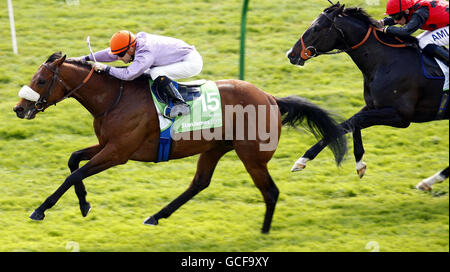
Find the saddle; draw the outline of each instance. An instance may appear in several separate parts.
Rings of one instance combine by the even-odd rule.
[[[187,82],[177,82],[172,80],[172,83],[178,90],[181,95],[186,102],[195,100],[201,96],[200,87],[207,82],[204,80],[199,80]],[[159,102],[164,104],[169,105],[171,101],[168,95],[163,91],[158,90],[150,79],[151,90]]]
[[[424,75],[427,79],[445,79],[445,76],[441,68],[435,58],[432,57],[421,52],[419,53],[420,59],[420,61]]]

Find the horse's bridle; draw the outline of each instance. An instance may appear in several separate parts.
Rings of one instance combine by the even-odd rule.
[[[359,43],[353,46],[349,46],[345,49],[337,49],[336,51],[326,52],[322,52],[318,51],[313,45],[307,47],[306,48],[303,40],[303,36],[302,34],[300,41],[301,39],[302,50],[300,55],[303,60],[305,61],[313,57],[316,57],[320,55],[327,55],[338,54],[350,51],[356,49],[365,43],[368,39],[371,33],[374,28],[371,26],[365,36],[363,40]],[[345,44],[347,44],[344,34],[343,30],[336,26],[334,20],[328,16],[328,14],[324,12],[323,11],[321,15],[325,16],[331,23],[330,29],[332,27],[333,27],[340,33],[341,37]],[[311,50],[312,48],[313,52]]]
[[[354,50],[358,48],[364,44],[369,38],[372,32],[376,39],[381,43],[387,46],[399,48],[409,46],[401,40],[396,37],[397,40],[403,44],[390,44],[382,41],[378,36],[376,32],[378,30],[374,26],[370,25],[366,34],[362,41],[357,44],[353,46],[349,46],[346,41],[345,36],[343,30],[336,26],[334,20],[328,16],[328,14],[324,12],[321,13],[331,22],[330,28],[333,27],[340,33],[342,39],[347,46],[347,49],[338,49],[334,51],[328,52],[321,52],[317,50],[314,46],[310,46],[306,47],[303,40],[303,36],[302,34],[301,39],[302,50],[299,56],[305,61],[313,57],[316,57],[320,55],[330,55],[343,53]],[[312,53],[311,48],[313,51]]]
[[[52,79],[45,92],[40,96],[38,100],[35,104],[35,110],[39,112],[44,110],[48,105],[48,99],[52,93],[54,88],[52,88],[55,82],[58,81],[65,89],[65,93],[66,93],[63,97],[56,101],[51,104],[55,105],[59,102],[69,97],[73,94],[83,86],[84,86],[91,77],[94,71],[94,66],[90,71],[83,81],[75,88],[71,90],[63,80],[59,76],[59,65],[55,70],[47,64],[45,63],[40,65],[53,73]]]

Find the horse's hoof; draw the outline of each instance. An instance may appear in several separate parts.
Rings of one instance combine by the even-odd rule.
[[[432,191],[432,187],[426,183],[422,181],[422,182],[419,183],[416,187],[417,189],[425,192],[429,192]]]
[[[293,167],[291,168],[291,172],[301,171],[301,170],[305,169],[306,165],[307,164],[295,163]]]
[[[90,203],[89,202],[85,202],[87,203],[83,205],[80,205],[80,210],[82,214],[83,217],[86,217],[91,209]]]
[[[154,216],[152,216],[148,218],[144,221],[144,223],[142,224],[147,225],[158,225],[158,220],[155,219]]]
[[[30,216],[29,218],[36,221],[42,221],[44,219],[45,215],[43,212],[38,212],[40,211],[35,210]]]
[[[363,177],[366,171],[367,167],[365,165],[363,168],[359,169],[357,169],[357,173],[360,179]]]
[[[310,160],[309,159],[305,157],[302,157],[300,158],[295,162],[293,167],[291,168],[291,172],[299,171],[304,169],[306,166],[306,162]]]
[[[356,163],[356,170],[358,175],[360,179],[364,176],[365,173],[367,168],[366,163],[365,163],[361,161]]]

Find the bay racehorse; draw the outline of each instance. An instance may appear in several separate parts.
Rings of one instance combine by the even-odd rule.
[[[412,121],[418,123],[444,119],[449,120],[449,111],[439,106],[449,97],[443,90],[444,79],[427,79],[424,75],[416,45],[417,41],[414,37],[407,37],[400,41],[396,38],[378,31],[379,23],[372,18],[362,8],[346,8],[338,3],[326,9],[318,16],[295,44],[288,52],[287,56],[292,64],[303,66],[305,62],[313,57],[325,54],[347,53],[362,72],[364,80],[364,94],[365,106],[357,113],[347,120],[340,124],[346,133],[353,132],[354,152],[357,172],[361,178],[366,170],[366,165],[362,160],[364,152],[361,135],[362,129],[377,125],[383,125],[406,129]],[[306,162],[315,158],[327,144],[327,140],[321,140],[298,159],[292,168],[292,171],[302,170],[306,166]],[[444,181],[449,175],[449,167],[420,183],[416,187],[423,190],[431,190],[432,183]]]
[[[124,164],[129,160],[152,162],[157,161],[160,132],[159,121],[151,93],[148,78],[141,77],[133,81],[121,81],[108,75],[95,73],[91,63],[67,59],[60,52],[52,55],[36,72],[27,88],[36,95],[36,99],[28,99],[22,98],[13,109],[19,118],[33,119],[38,113],[68,97],[73,97],[92,114],[94,128],[99,144],[74,152],[68,162],[71,173],[57,190],[51,195],[29,217],[35,220],[43,220],[45,211],[55,205],[61,196],[73,185],[78,198],[82,215],[87,216],[91,206],[86,200],[86,190],[83,183],[84,179],[117,165]],[[270,130],[269,123],[274,123],[275,146],[268,150],[259,149],[261,145],[269,140],[261,136],[257,127],[258,134],[256,138],[250,138],[246,131],[244,139],[225,137],[227,124],[219,129],[219,138],[194,140],[188,137],[180,137],[173,142],[169,159],[176,159],[199,154],[197,170],[192,182],[186,191],[165,207],[145,220],[144,224],[157,225],[159,219],[168,217],[182,205],[208,186],[217,163],[224,154],[234,149],[263,196],[266,206],[266,210],[262,230],[263,234],[269,231],[279,192],[267,169],[267,164],[275,152],[283,123],[294,126],[304,123],[307,128],[318,137],[329,139],[336,161],[340,163],[346,151],[346,141],[337,122],[326,111],[298,96],[276,98],[247,82],[238,80],[221,80],[216,82],[220,93],[224,123],[232,123],[233,134],[240,133],[235,114],[226,115],[225,105],[258,106],[264,106],[265,111],[258,114],[254,123],[266,132]],[[249,113],[243,118],[247,126],[250,122]],[[84,166],[78,167],[81,160],[89,160]],[[261,119],[266,121],[260,125]]]

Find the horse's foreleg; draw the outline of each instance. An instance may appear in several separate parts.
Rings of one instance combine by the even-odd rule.
[[[436,183],[440,183],[444,181],[445,179],[449,178],[449,167],[448,167],[443,170],[438,172],[432,176],[423,180],[418,184],[417,184],[416,188],[423,191],[431,191],[432,189],[432,185]]]
[[[223,149],[214,149],[201,154],[198,160],[197,166],[197,170],[194,178],[188,189],[179,196],[165,207],[155,214],[144,221],[144,224],[149,225],[157,225],[159,219],[163,218],[167,218],[180,207],[192,198],[201,191],[209,186],[214,170],[219,160],[224,154],[231,149]]]
[[[34,220],[42,220],[45,216],[44,211],[54,206],[63,194],[73,185],[79,182],[88,177],[98,173],[118,164],[122,164],[126,162],[128,158],[124,158],[120,152],[118,152],[116,148],[108,146],[104,148],[97,154],[87,163],[82,167],[76,170],[68,176],[61,186],[50,196],[45,200],[43,204],[38,207],[32,214],[30,218]]]
[[[305,152],[305,154],[296,161],[291,169],[292,172],[303,170],[306,166],[306,162],[314,159],[327,145],[325,141],[324,140],[320,140],[313,146]]]
[[[363,177],[365,173],[367,168],[366,163],[362,161],[362,158],[365,152],[363,145],[361,131],[358,127],[353,127],[353,135],[352,133],[353,138],[353,142],[354,156],[356,164],[356,170],[359,177],[361,178]],[[368,110],[368,106],[364,106],[358,113],[363,112]],[[351,127],[346,128],[348,129],[352,129]]]
[[[291,169],[292,172],[303,170],[306,166],[306,162],[307,162],[314,159],[328,144],[328,142],[327,142],[322,139],[304,153],[305,154],[296,161]],[[343,133],[347,133],[355,131],[353,127],[349,126],[349,121],[351,118],[341,123],[340,125],[343,129]],[[359,111],[361,112],[367,110],[366,106]],[[361,135],[359,131],[359,138],[361,138]],[[358,134],[356,134],[356,137],[358,137]],[[360,152],[360,149],[358,149],[358,152]],[[361,143],[361,148],[362,146],[362,141]],[[354,136],[355,138],[355,134],[353,134]],[[355,140],[354,138],[354,142],[355,144]],[[329,139],[332,140],[334,139]],[[356,152],[355,155],[356,157]],[[361,156],[362,158],[362,153]]]
[[[301,157],[296,161],[291,169],[292,172],[303,170],[306,166],[306,163],[311,160],[312,160],[328,145],[328,141],[326,141],[322,139],[322,140],[318,141],[316,144],[306,151],[302,157]],[[345,128],[345,122],[344,122],[339,125],[345,129],[341,131],[343,132],[342,133],[339,137],[346,133],[351,132]],[[329,140],[333,140],[335,139],[331,139]]]
[[[75,152],[71,156],[68,162],[68,165],[70,169],[71,173],[79,169],[79,163],[84,160],[89,160],[93,157],[99,152],[101,151],[102,147],[98,144]],[[86,201],[86,197],[87,193],[83,182],[82,180],[74,184],[75,191],[77,196],[79,200],[80,211],[81,211],[83,217],[86,217],[89,212],[91,208],[90,203]]]
[[[409,126],[410,122],[403,119],[394,108],[386,108],[369,110],[365,107],[360,111],[342,123],[340,125],[345,133],[353,132],[354,139],[354,143],[356,150],[354,150],[355,158],[357,163],[356,167],[361,178],[365,171],[365,165],[361,160],[364,153],[360,131],[361,130],[376,125],[383,125],[402,128],[405,128]],[[301,170],[306,167],[306,162],[313,159],[321,151],[326,147],[327,143],[321,140],[309,150],[299,159],[296,162],[290,171],[296,171]]]
[[[353,142],[354,154],[356,165],[356,170],[359,177],[361,178],[363,177],[365,173],[367,168],[366,163],[362,161],[362,158],[365,151],[363,145],[361,133],[361,129],[355,129],[353,132]]]

